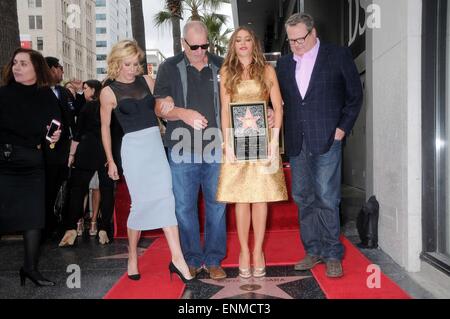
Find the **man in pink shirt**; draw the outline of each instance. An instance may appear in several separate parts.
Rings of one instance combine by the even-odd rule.
[[[290,17],[286,23],[287,37],[292,53],[280,58],[277,64],[277,73],[284,103],[286,152],[290,159],[292,178],[292,195],[299,209],[301,238],[307,254],[305,258],[295,265],[295,269],[300,271],[312,269],[317,263],[326,262],[326,276],[335,278],[343,276],[342,261],[345,249],[339,239],[340,233],[339,206],[341,198],[341,175],[342,141],[351,131],[361,108],[363,95],[360,78],[349,49],[319,42],[314,20],[310,15],[298,13]]]

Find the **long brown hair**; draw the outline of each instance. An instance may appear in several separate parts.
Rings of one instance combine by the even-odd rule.
[[[29,55],[35,71],[37,80],[36,83],[39,88],[48,86],[52,83],[52,79],[51,72],[44,58],[40,52],[30,49],[20,48],[15,50],[9,62],[5,67],[3,71],[3,75],[2,79],[3,84],[6,85],[16,82],[14,76],[12,69],[13,67],[15,57],[20,53],[25,53]]]
[[[230,39],[228,46],[228,51],[223,64],[223,71],[226,76],[225,87],[228,94],[233,95],[236,91],[237,85],[243,80],[244,68],[242,64],[239,60],[236,53],[236,38],[239,31],[243,30],[249,33],[253,44],[252,61],[249,67],[248,76],[252,79],[256,80],[261,85],[263,96],[268,96],[270,91],[269,85],[265,80],[265,68],[267,64],[261,48],[261,44],[253,30],[244,26],[242,26],[235,30]]]

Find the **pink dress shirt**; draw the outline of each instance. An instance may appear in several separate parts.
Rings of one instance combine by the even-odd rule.
[[[305,98],[308,89],[312,74],[313,70],[318,54],[320,46],[320,42],[318,38],[316,45],[309,51],[304,54],[303,57],[294,54],[294,59],[297,63],[296,68],[296,80],[298,88],[302,98]]]

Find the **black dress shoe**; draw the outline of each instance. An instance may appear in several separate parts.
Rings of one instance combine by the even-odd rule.
[[[27,278],[32,281],[35,285],[41,287],[45,286],[47,287],[51,286],[55,286],[55,283],[45,278],[37,271],[28,272],[23,269],[25,268],[21,268],[19,273],[21,286],[24,286],[26,278]]]

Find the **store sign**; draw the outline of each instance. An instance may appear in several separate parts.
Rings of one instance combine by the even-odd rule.
[[[31,35],[22,35],[21,33],[20,38],[21,48],[30,49],[32,49],[32,40]]]
[[[363,37],[367,28],[381,28],[381,9],[379,5],[371,4],[366,0],[348,0],[348,21],[349,25],[348,46],[350,47],[359,40],[359,38]]]

